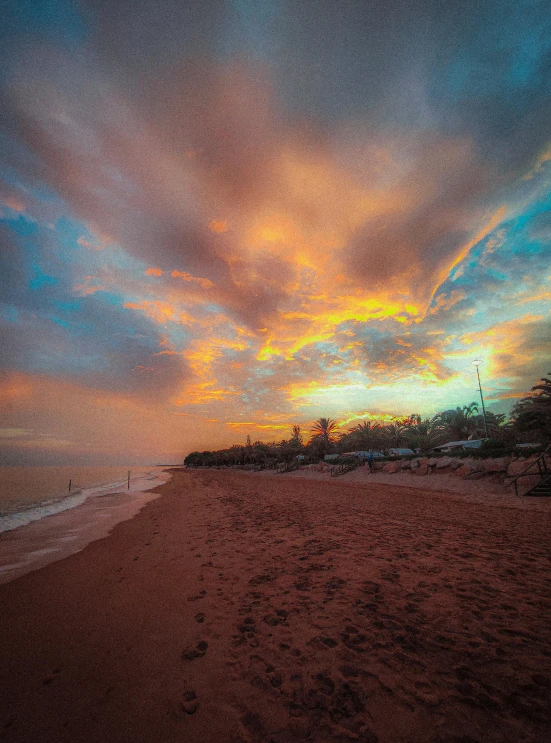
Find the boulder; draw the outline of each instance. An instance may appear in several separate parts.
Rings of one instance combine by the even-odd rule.
[[[400,471],[401,469],[401,462],[399,461],[396,461],[392,462],[388,462],[383,468],[383,472],[388,473],[396,473]]]
[[[456,470],[462,466],[463,466],[463,460],[457,458],[453,458],[450,463],[450,466],[452,470]]]
[[[506,472],[511,461],[509,457],[502,457],[500,458],[495,458],[483,460],[483,464],[485,472],[489,473]]]
[[[403,470],[407,469],[411,469],[411,461],[409,460],[403,460],[401,463],[401,469]]]
[[[468,462],[455,469],[454,474],[455,476],[464,478],[468,475],[472,474],[473,470]]]
[[[448,456],[443,456],[443,457],[436,459],[436,469],[441,469],[450,466],[455,460],[452,458]]]
[[[419,467],[415,470],[414,474],[418,476],[424,476],[428,474],[429,472],[429,467],[428,463],[423,463],[419,465]]]
[[[411,470],[417,469],[419,466],[419,461],[418,459],[414,459],[409,462]]]
[[[482,477],[485,473],[483,460],[478,460],[469,458],[464,460],[462,464],[459,468],[455,470],[454,474],[459,477],[469,477],[478,472]],[[472,477],[470,479],[476,479],[478,478]]]
[[[436,467],[439,460],[437,458],[433,457],[428,460],[428,463],[429,467]]]

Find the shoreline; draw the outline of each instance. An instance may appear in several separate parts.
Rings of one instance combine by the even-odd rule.
[[[358,740],[362,743],[456,743],[459,739],[537,743],[551,733],[551,645],[548,633],[548,557],[549,512],[502,508],[497,502],[477,503],[444,493],[384,485],[287,477],[261,477],[257,472],[177,471],[135,518],[117,524],[108,537],[92,542],[80,552],[0,587],[0,651],[5,662],[0,669],[0,683],[7,693],[0,710],[0,736],[10,742],[98,743],[105,740],[175,743],[245,743]]]
[[[151,476],[144,475],[133,480],[129,490],[122,490],[120,485],[97,486],[85,489],[79,495],[75,504],[21,524],[0,533],[0,585],[78,552],[95,540],[108,536],[118,523],[135,517],[146,504],[158,496],[152,491],[171,477],[166,470]],[[37,504],[31,511],[40,511],[42,504]],[[53,505],[64,505],[60,502]]]

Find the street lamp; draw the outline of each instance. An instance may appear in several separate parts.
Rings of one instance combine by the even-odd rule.
[[[482,361],[478,359],[476,359],[471,362],[476,368],[479,388],[483,414],[485,430],[486,438],[489,438],[487,422],[483,396],[480,379],[479,370],[479,365]]]

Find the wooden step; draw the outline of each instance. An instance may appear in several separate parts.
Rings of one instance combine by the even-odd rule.
[[[545,497],[551,497],[551,474],[547,474],[543,479],[524,494],[524,496]]]

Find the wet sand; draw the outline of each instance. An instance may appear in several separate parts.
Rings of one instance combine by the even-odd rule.
[[[208,470],[177,472],[135,519],[119,524],[109,537],[96,541],[77,554],[0,587],[0,739],[20,743],[116,741],[214,743],[285,743],[297,740],[424,743],[539,742],[551,739],[551,576],[549,565],[551,502],[538,500],[533,510],[524,502],[474,501],[455,494],[376,483]]]

